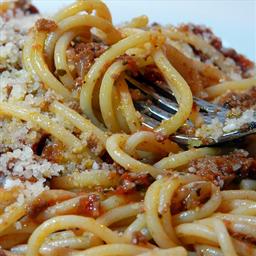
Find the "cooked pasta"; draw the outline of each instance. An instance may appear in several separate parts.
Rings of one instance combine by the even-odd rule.
[[[25,1],[4,2],[0,6],[1,21],[0,62],[1,81],[0,90],[0,255],[49,256],[65,255],[102,256],[164,256],[209,255],[240,256],[256,255],[256,193],[255,189],[256,167],[254,136],[236,144],[223,147],[185,148],[172,141],[171,135],[184,131],[189,133],[188,124],[194,125],[192,132],[204,131],[199,112],[193,101],[193,95],[215,102],[230,109],[230,114],[238,118],[255,110],[256,86],[254,63],[232,50],[224,50],[220,40],[208,28],[192,25],[170,26],[148,25],[148,16],[137,17],[119,27],[113,25],[111,14],[106,5],[98,0],[79,0],[61,10],[49,20],[41,17],[36,8]],[[151,101],[144,94],[136,89],[136,84],[165,86],[172,91],[177,103],[177,111],[167,120],[163,121],[153,129],[145,128],[143,116],[136,109],[136,100]],[[217,129],[215,119],[211,129]],[[207,125],[207,132],[212,131]]]

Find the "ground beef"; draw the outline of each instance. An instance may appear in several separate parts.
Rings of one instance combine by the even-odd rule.
[[[79,214],[95,218],[100,216],[101,212],[100,198],[98,195],[94,194],[90,194],[87,198],[81,198],[79,201],[78,214]]]
[[[211,196],[211,188],[210,184],[205,184],[203,187],[200,183],[196,183],[198,184],[195,184],[191,187],[187,186],[183,186],[178,189],[174,194],[171,204],[171,213],[174,215],[180,212],[194,209],[198,208],[202,204],[203,204],[208,201]]]
[[[189,46],[192,48],[192,49],[194,53],[198,58],[199,56],[199,58],[201,62],[205,62],[209,59],[208,55],[205,54],[200,50],[196,48],[192,45]]]
[[[194,127],[187,125],[183,125],[182,127],[178,129],[178,133],[191,136],[194,135],[195,135],[196,129]]]
[[[236,232],[233,231],[232,226],[233,226],[231,222],[227,220],[224,220],[225,225],[227,228],[231,236],[239,240],[247,243],[256,244],[256,240],[255,237],[248,235]]]
[[[75,44],[74,49],[73,54],[69,56],[72,62],[75,64],[75,68],[78,76],[79,77],[83,78],[86,73],[87,73],[94,62],[95,58],[98,58],[108,47],[102,43],[91,42],[87,43],[83,42],[82,42]]]
[[[117,58],[117,59],[122,61],[122,63],[124,66],[127,65],[127,69],[130,71],[133,76],[137,76],[139,74],[139,70],[138,65],[137,65],[135,60],[132,56],[125,54]]]
[[[249,70],[253,69],[254,65],[255,64],[244,56],[236,52],[234,49],[228,48],[223,47],[221,39],[215,36],[211,29],[207,27],[198,25],[190,24],[185,24],[180,27],[181,30],[185,32],[191,32],[195,34],[195,35],[199,35],[203,37],[203,39],[207,40],[214,48],[220,52],[226,57],[233,59],[237,66],[241,69],[243,78],[248,76],[246,75]]]
[[[33,200],[29,205],[27,209],[27,213],[29,218],[36,219],[39,214],[47,209],[47,208],[52,206],[63,201],[68,200],[72,198],[72,195],[66,194],[68,195],[62,195],[60,198],[57,193],[57,195],[49,198],[47,195],[47,191],[40,194],[40,195],[33,199]],[[46,194],[44,194],[45,192]]]
[[[133,174],[125,172],[121,177],[119,184],[121,184],[117,187],[116,192],[118,194],[128,194],[132,193],[136,191],[140,191],[147,188],[153,181],[152,177],[150,175],[146,174]]]
[[[28,216],[33,219],[35,219],[39,214],[45,210],[50,206],[52,205],[47,201],[41,198],[38,199],[35,199],[28,209]]]
[[[33,5],[26,0],[18,0],[20,1],[16,1],[15,4],[15,8],[19,8],[26,14],[35,14],[39,13],[38,9]]]
[[[218,84],[221,79],[222,75],[217,68],[207,64],[203,64],[198,61],[193,60],[178,50],[174,47],[170,45],[166,45],[166,56],[173,66],[181,75],[186,81],[190,87],[193,94],[199,97],[203,97],[208,96],[202,93],[204,88],[213,85]],[[148,65],[144,70],[144,79],[155,84],[160,85],[167,84],[158,68],[154,65]]]
[[[16,16],[17,13],[20,12],[24,13],[24,15],[36,14],[39,13],[38,9],[27,0],[21,0],[17,1],[7,1],[3,3],[1,0],[0,11],[0,15],[1,15],[5,16],[6,12],[11,10],[12,11],[14,16]],[[8,19],[8,15],[6,18]]]
[[[51,142],[51,141],[47,139],[46,141],[42,141],[41,150],[41,157],[48,160],[49,161],[55,163],[63,163],[64,159],[63,153],[64,147],[62,143],[56,142]]]
[[[230,233],[232,237],[244,242],[254,244],[254,245],[256,244],[256,240],[254,236],[253,238],[253,235],[249,236],[251,235],[246,235],[241,233],[233,232],[231,231],[233,230],[229,230],[229,234]]]
[[[42,32],[49,32],[53,31],[57,28],[57,24],[52,20],[44,19],[46,18],[42,18],[38,20],[37,20],[35,24],[35,28],[36,26],[37,31]]]
[[[150,82],[157,84],[157,85],[165,83],[164,79],[158,68],[154,65],[149,65],[147,66],[146,66],[144,70],[144,74],[143,74],[145,79]]]
[[[254,63],[248,59],[243,55],[236,52],[234,49],[230,48],[221,48],[221,50],[220,50],[225,57],[228,57],[234,60],[237,65],[241,68],[243,76],[244,78],[246,72],[254,67]]]
[[[206,180],[208,180],[221,187],[222,188],[227,185],[232,181],[237,178],[239,179],[248,177],[255,178],[256,176],[256,159],[248,156],[247,152],[243,150],[236,150],[228,155],[218,156],[209,156],[195,160],[191,161],[188,168],[188,171],[202,177]]]
[[[0,256],[7,256],[7,254],[5,253],[6,252],[0,249]]]
[[[220,98],[219,103],[220,104],[230,109],[234,108],[238,108],[242,110],[244,110],[248,109],[252,107],[256,104],[256,83],[255,86],[245,92],[230,92]]]

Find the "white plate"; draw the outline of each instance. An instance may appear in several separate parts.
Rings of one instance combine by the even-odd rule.
[[[198,24],[203,24],[212,28],[216,35],[218,35],[223,41],[225,46],[234,48],[241,53],[256,61],[256,0],[164,0],[125,0],[105,0],[104,2],[107,4],[111,11],[114,23],[117,24],[129,20],[134,17],[144,14],[148,15],[151,22],[157,22],[163,24],[175,24],[185,22],[192,22]],[[52,14],[62,7],[74,1],[72,0],[32,0],[33,3],[39,8],[42,13]]]

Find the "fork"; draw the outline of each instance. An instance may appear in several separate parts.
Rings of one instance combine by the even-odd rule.
[[[138,89],[147,100],[134,101],[134,106],[141,114],[143,118],[143,125],[152,129],[160,124],[161,121],[171,118],[178,110],[178,104],[172,92],[168,86],[164,84],[145,84],[136,80],[129,76],[125,76],[129,86],[130,87]],[[217,140],[211,137],[206,140],[202,140],[201,138],[184,134],[177,132],[173,135],[171,135],[171,139],[179,144],[187,146],[192,145],[197,147],[212,146],[226,142],[230,142],[248,135],[256,133],[256,122],[248,122],[243,128],[222,134]],[[200,112],[205,124],[211,124],[212,120],[216,118],[222,123],[224,124],[228,113],[231,110],[216,104],[208,102],[197,97],[193,96],[194,103],[200,108]],[[186,125],[193,128],[193,123],[188,119]]]

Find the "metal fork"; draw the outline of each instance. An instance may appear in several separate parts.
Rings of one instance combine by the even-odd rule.
[[[149,84],[145,85],[143,82],[139,82],[131,77],[127,76],[126,79],[130,87],[136,88],[145,96],[145,100],[134,101],[135,108],[140,112],[143,118],[143,124],[149,128],[153,128],[159,125],[161,121],[171,118],[178,110],[178,105],[172,91],[168,88],[170,87],[163,84]],[[178,132],[171,136],[172,140],[182,145],[192,145],[200,147],[219,144],[236,140],[250,134],[256,133],[256,122],[248,122],[245,128],[225,133],[216,140],[210,137],[202,141],[202,139],[197,137],[179,133]],[[194,96],[193,99],[194,103],[200,108],[200,112],[205,124],[210,124],[214,118],[218,118],[219,121],[224,124],[227,114],[230,110],[219,105],[208,102]],[[187,120],[186,126],[193,126],[191,121]]]

